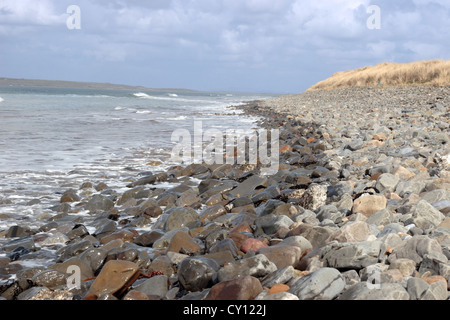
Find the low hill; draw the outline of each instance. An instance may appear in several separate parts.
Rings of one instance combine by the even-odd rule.
[[[335,73],[329,78],[319,82],[306,91],[319,90],[329,90],[352,87],[388,87],[412,85],[424,85],[443,86],[450,85],[450,60],[426,60],[407,63],[381,63],[375,66],[368,66],[354,70],[344,71]]]

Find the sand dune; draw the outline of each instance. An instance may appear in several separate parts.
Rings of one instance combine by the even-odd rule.
[[[306,91],[317,90],[327,90],[352,87],[386,87],[412,85],[428,85],[441,86],[450,85],[450,60],[428,60],[426,61],[419,61],[407,63],[381,63],[375,66],[368,66],[354,70],[344,71],[335,73],[329,78],[319,82]]]

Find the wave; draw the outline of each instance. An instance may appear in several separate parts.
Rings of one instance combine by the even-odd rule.
[[[138,98],[145,98],[149,99],[152,98],[152,97],[145,93],[140,92],[138,93],[133,93],[132,95]]]
[[[178,95],[176,94],[168,94],[169,97],[178,97]]]
[[[1,96],[0,98],[0,102],[4,101],[4,100]]]
[[[173,121],[184,120],[188,118],[185,116],[177,116],[179,117],[165,118],[163,119],[165,120],[169,120]]]

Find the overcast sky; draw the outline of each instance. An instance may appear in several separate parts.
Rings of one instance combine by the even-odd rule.
[[[321,0],[311,1],[289,0],[63,0],[0,0],[0,77],[103,82],[144,86],[156,88],[185,88],[201,90],[219,90],[280,93],[298,93],[338,71],[353,69],[382,62],[403,62],[427,59],[450,59],[450,1],[446,0],[372,0]],[[76,5],[81,10],[67,12],[70,5]],[[380,14],[378,20],[377,11],[370,5],[376,5]]]

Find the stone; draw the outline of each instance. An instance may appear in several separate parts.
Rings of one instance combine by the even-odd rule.
[[[183,260],[179,266],[178,274],[178,278],[181,284],[186,290],[194,292],[203,290],[205,288],[210,287],[213,283],[213,277],[220,268],[216,261],[207,258],[201,257],[190,257]]]
[[[282,292],[286,292],[291,288],[288,285],[284,284],[274,284],[270,289],[268,292],[270,295]]]
[[[168,217],[165,223],[164,228],[166,231],[170,231],[186,226],[187,224],[196,220],[199,218],[197,212],[193,209],[189,207],[185,208],[175,207],[167,210]]]
[[[142,292],[135,290],[130,290],[123,298],[122,300],[128,300],[141,301],[150,300],[149,296]]]
[[[314,211],[320,207],[326,204],[327,194],[327,185],[311,184],[305,192],[300,196],[299,201],[299,205],[306,209]]]
[[[299,298],[295,295],[291,293],[287,292],[280,292],[271,294],[270,295],[268,291],[263,291],[253,300],[272,300],[276,301],[289,300],[299,300]]]
[[[238,301],[243,300],[252,300],[262,292],[263,290],[259,280],[257,278],[248,275],[242,277],[238,279],[223,281],[213,286],[207,295],[206,300],[234,300]]]
[[[262,247],[258,249],[256,253],[265,255],[268,259],[276,265],[277,269],[280,269],[289,266],[296,266],[299,262],[302,255],[302,252],[300,248],[296,246],[282,245],[272,246]]]
[[[229,238],[227,238],[220,241],[215,244],[209,249],[209,253],[214,253],[226,251],[230,252],[233,256],[233,257],[237,257],[239,249],[238,248],[233,240]]]
[[[425,230],[427,229],[436,227],[438,225],[444,220],[445,216],[440,211],[436,209],[430,204],[425,200],[420,200],[416,205],[412,213],[413,217],[413,221],[416,226]]]
[[[240,197],[250,197],[257,193],[256,192],[255,189],[262,186],[263,187],[267,187],[267,177],[263,176],[253,175],[242,182],[235,188],[229,192],[229,195],[233,197],[239,198]]]
[[[61,263],[55,264],[50,266],[49,269],[55,270],[60,272],[62,273],[66,273],[70,275],[72,275],[74,271],[73,267],[77,267],[79,269],[74,269],[80,271],[80,276],[82,281],[86,279],[88,279],[94,277],[94,273],[90,266],[91,265],[86,264],[84,261],[79,258],[75,257],[73,257]]]
[[[30,236],[34,234],[35,232],[32,231],[30,227],[26,226],[11,226],[7,231],[5,237],[8,238],[22,238]]]
[[[205,208],[199,215],[200,220],[205,223],[213,221],[217,218],[223,215],[227,212],[224,206],[220,204],[216,204]]]
[[[378,211],[370,216],[366,221],[367,224],[372,224],[378,226],[382,226],[387,225],[393,221],[393,214],[387,209],[383,209],[379,211]]]
[[[109,235],[102,237],[100,241],[100,244],[105,244],[113,240],[120,239],[124,241],[122,242],[133,242],[134,238],[136,237],[136,233],[126,230],[119,230]]]
[[[283,239],[283,240],[279,245],[297,246],[301,249],[302,253],[302,254],[310,251],[314,248],[313,247],[309,240],[308,240],[302,236],[290,236]]]
[[[123,292],[131,286],[137,278],[139,274],[139,269],[138,265],[130,261],[118,260],[111,260],[106,263],[97,277],[91,286],[85,297],[85,300],[95,300],[102,295],[107,294],[112,294],[119,297]]]
[[[431,283],[428,288],[421,297],[420,301],[421,300],[447,300],[448,296],[447,288],[447,284],[445,280],[442,280]]]
[[[324,253],[323,257],[329,267],[347,269],[351,268],[354,269],[361,269],[371,265],[377,263],[381,247],[381,241],[363,241],[365,242],[341,243],[331,245],[331,248]]]
[[[113,208],[114,206],[114,202],[110,199],[109,198],[102,195],[95,195],[85,204],[85,209],[90,211],[92,215],[93,214],[97,212],[106,211],[107,211]]]
[[[295,295],[301,300],[331,300],[337,297],[341,293],[345,286],[344,278],[338,270],[333,268],[321,268],[302,277],[292,284],[288,292],[289,292]]]
[[[417,266],[422,262],[424,256],[427,254],[437,253],[442,254],[442,249],[438,241],[434,239],[430,239],[427,235],[420,235],[419,236],[415,236],[402,242],[401,244],[393,248],[392,252],[389,256],[388,261],[391,263],[397,259],[402,258],[413,260]]]
[[[167,249],[167,252],[177,252],[177,253],[181,252],[186,254],[190,254],[195,253],[202,251],[202,249],[187,232],[179,231],[173,236]]]
[[[301,236],[308,240],[312,246],[313,249],[319,248],[327,244],[329,238],[334,231],[330,228],[319,226],[313,226],[309,224],[304,223],[291,230],[287,233],[286,237],[297,236]]]
[[[428,290],[429,286],[429,284],[422,279],[416,277],[412,277],[407,280],[407,284],[406,288],[411,300],[420,300],[424,293]]]
[[[390,264],[389,269],[398,269],[404,277],[413,275],[413,274],[416,269],[416,263],[415,261],[410,259],[401,258],[395,260]]]
[[[338,300],[409,300],[410,296],[406,290],[401,284],[397,283],[391,283],[371,284],[364,281],[351,287],[342,293],[338,298]]]
[[[262,280],[261,284],[265,287],[271,288],[273,285],[278,284],[284,284],[290,281],[294,276],[294,267],[292,266],[287,266],[283,268],[281,268],[272,273],[268,275]]]
[[[371,233],[369,224],[363,221],[351,221],[344,224],[344,225],[331,235],[329,241],[335,240],[339,242],[359,242],[367,240]]]
[[[362,196],[353,201],[353,205],[352,212],[354,213],[361,212],[364,216],[369,217],[375,213],[386,208],[387,200],[384,196],[380,195],[362,195]]]
[[[389,173],[384,173],[379,176],[379,177],[376,182],[375,187],[380,193],[391,192],[393,192],[398,184],[400,180],[401,179],[397,176],[393,174]]]
[[[71,189],[64,192],[60,199],[60,203],[73,202],[75,202],[80,201],[80,197],[78,196],[76,191],[72,189]]]
[[[255,252],[259,249],[263,247],[267,247],[268,245],[262,241],[258,239],[252,238],[247,238],[242,244],[240,248],[241,251],[245,253],[249,251],[255,251]]]
[[[37,274],[32,278],[32,282],[33,282],[35,286],[42,287],[46,287],[52,289],[59,286],[67,284],[66,283],[68,275],[64,272],[61,272],[57,270],[46,270]]]
[[[276,265],[268,259],[265,255],[261,254],[257,254],[257,255],[239,260],[232,263],[226,265],[219,269],[217,276],[219,282],[230,280],[249,275],[255,277],[263,277],[277,270]]]
[[[148,247],[150,247],[154,244],[156,240],[160,239],[164,234],[165,233],[159,230],[152,230],[143,233],[135,238],[133,242],[141,246]]]
[[[157,296],[161,298],[168,292],[169,288],[169,277],[166,275],[158,275],[148,279],[137,285],[133,285],[134,290],[143,293],[147,296]]]

